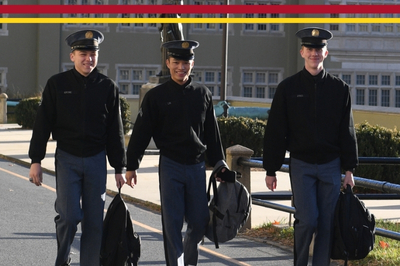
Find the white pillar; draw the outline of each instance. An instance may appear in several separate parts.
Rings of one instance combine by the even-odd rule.
[[[3,93],[1,93],[0,96],[0,123],[2,124],[6,124],[7,122],[7,98],[8,98],[7,94]]]

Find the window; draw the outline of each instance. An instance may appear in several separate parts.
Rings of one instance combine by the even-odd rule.
[[[242,29],[242,33],[246,35],[251,34],[271,34],[278,33],[283,34],[284,30],[283,24],[275,23],[244,23]],[[275,5],[282,4],[284,1],[262,0],[245,0],[242,2],[246,5]],[[283,14],[269,14],[263,13],[257,14],[252,13],[242,15],[246,18],[279,18],[283,16]]]
[[[243,76],[243,82],[246,83],[252,83],[253,81],[253,73],[244,73]]]
[[[252,87],[247,87],[245,86],[243,90],[243,97],[247,97],[251,98],[252,96]]]
[[[365,85],[365,75],[356,75],[356,85]]]
[[[389,23],[385,23],[384,25],[383,23],[383,28],[384,32],[386,32],[393,33],[394,31],[394,24]],[[385,17],[383,18],[392,18],[395,16],[392,14],[381,14]]]
[[[219,82],[221,81],[215,78],[218,76],[220,78],[219,72],[217,73],[213,71],[205,71],[205,84],[210,90],[214,96],[220,96],[220,86],[217,85],[218,81]]]
[[[338,24],[334,23],[336,24],[331,24],[329,25],[329,29],[332,31],[339,31],[339,24]],[[330,18],[337,19],[335,18],[339,18],[339,14],[330,14]]]
[[[363,89],[356,89],[356,105],[365,105],[365,90]]]
[[[349,74],[342,74],[342,80],[348,84],[349,86],[351,83],[351,75]]]
[[[346,23],[346,31],[349,32],[355,32],[356,30],[356,24],[352,23],[348,23],[347,25]],[[347,14],[347,17],[350,18],[354,18],[356,17],[355,14]]]
[[[341,31],[349,35],[368,35],[389,34],[393,35],[400,32],[400,25],[393,23],[364,23],[360,24],[356,23],[347,23],[340,27],[336,22],[335,24],[329,24],[329,29],[332,31]],[[345,0],[341,1],[333,0],[326,1],[331,5],[338,5],[340,2],[340,5],[366,5],[370,4],[387,5],[398,5],[400,0],[383,0],[381,1],[377,0],[373,1],[363,0]],[[326,15],[326,17],[335,18],[360,18],[364,19],[373,18],[399,18],[400,16],[399,14],[345,14],[338,15],[340,14],[332,14]]]
[[[267,31],[267,24],[263,23],[256,24],[257,26],[257,31]],[[267,18],[267,14],[260,14],[259,13],[258,18]],[[278,16],[279,18],[279,15]],[[279,30],[279,27],[278,28]]]
[[[221,94],[221,69],[219,68],[204,68],[196,66],[192,73],[194,81],[204,85],[211,91],[213,96],[220,96]],[[226,79],[227,86],[226,91],[227,89],[227,92],[231,85],[230,84],[231,70],[228,70],[227,76]]]
[[[265,98],[265,87],[256,87],[256,98]]]
[[[108,4],[108,0],[64,0],[64,5],[103,5]],[[104,23],[99,23],[93,22],[95,23],[77,23],[79,24],[70,23],[64,24],[63,28],[86,28],[90,27],[103,28],[106,26]],[[101,18],[108,17],[108,14],[83,14],[76,13],[72,14],[63,14],[63,17],[76,18]]]
[[[0,23],[0,36],[8,36],[7,23]],[[0,0],[0,6],[3,5],[7,5],[8,3],[8,1],[7,0],[3,1]],[[8,14],[0,13],[0,18],[7,18],[8,16]]]
[[[382,90],[381,93],[381,106],[385,107],[389,107],[390,105],[390,90]]]
[[[400,90],[395,90],[395,107],[396,107],[400,108]]]
[[[378,85],[378,76],[376,75],[369,75],[369,85]]]
[[[274,96],[276,91],[276,87],[279,81],[280,71],[258,70],[250,70],[244,69],[246,70],[242,70],[242,96],[244,97],[267,98],[272,99]]]
[[[190,24],[190,28],[191,32],[197,32],[195,33],[203,32],[209,34],[219,34],[222,32],[223,28],[223,24],[219,23],[197,23],[195,24]],[[222,1],[215,0],[201,1],[197,0],[193,0],[191,1],[193,5],[222,5],[225,3]],[[222,18],[226,16],[223,14],[192,14],[189,16],[196,18]]]
[[[400,96],[398,91],[400,91],[400,75],[396,73],[348,73],[335,73],[331,70],[331,74],[342,78],[351,88],[356,88],[350,93],[354,99],[354,104],[359,105],[390,107],[399,107]],[[351,80],[354,75],[355,80]]]
[[[159,66],[133,66],[117,65],[117,75],[116,82],[118,85],[121,94],[139,95],[140,89],[143,84],[147,83],[151,76],[155,76],[159,70]]]
[[[382,75],[381,85],[386,86],[390,86],[390,75]]]
[[[278,73],[270,72],[268,76],[268,80],[270,84],[278,84]]]
[[[369,103],[368,101],[369,106],[377,106],[377,90],[375,89],[369,89],[369,97],[368,95]]]
[[[370,24],[358,24],[358,28],[359,32],[365,33],[369,31],[369,27],[367,26]],[[364,19],[368,18],[368,14],[359,14],[359,17]]]
[[[135,23],[125,22],[127,23],[122,23],[118,24],[117,29],[117,31],[122,32],[157,32],[159,31],[156,23]],[[119,4],[122,5],[154,5],[158,4],[157,0],[119,0]],[[156,18],[158,14],[134,14],[124,13],[119,15],[119,17],[124,18]]]
[[[371,32],[379,33],[381,28],[381,25],[379,24],[371,24]],[[379,18],[380,16],[380,14],[371,14],[371,17],[374,18]]]
[[[280,29],[280,24],[272,23],[270,23],[270,31],[273,32],[278,32]],[[271,14],[271,18],[278,18],[281,16],[278,14]]]
[[[395,78],[395,86],[397,87],[395,91],[394,106],[399,108],[400,106],[400,87],[399,89],[400,85],[400,76],[396,75]]]
[[[278,88],[274,87],[270,87],[269,90],[268,98],[271,99],[273,99],[276,92],[276,89]]]
[[[267,73],[256,73],[256,81],[254,82],[259,83],[265,84],[266,82],[266,76],[265,74]]]

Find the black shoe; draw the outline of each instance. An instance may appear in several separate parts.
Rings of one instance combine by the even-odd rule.
[[[67,262],[66,262],[60,266],[70,266],[71,264],[71,258],[68,258]]]

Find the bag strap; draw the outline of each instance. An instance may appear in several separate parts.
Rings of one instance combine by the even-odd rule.
[[[216,250],[217,249],[219,248],[218,239],[218,237],[216,231],[216,215],[214,212],[212,217],[213,229],[213,234],[215,246]]]
[[[207,197],[208,201],[210,201],[211,195],[210,196],[211,190],[211,186],[213,190],[213,195],[214,207],[211,209],[210,209],[212,213],[212,217],[213,236],[216,249],[217,248],[219,248],[218,239],[218,237],[216,233],[217,210],[216,206],[218,206],[218,196],[216,180],[214,176],[212,175],[211,174],[209,181],[209,183],[207,191]]]
[[[236,212],[239,212],[240,207],[241,203],[240,205],[241,201],[241,197],[243,192],[244,191],[243,186],[244,185],[240,184],[239,195],[238,193],[237,203],[237,207]]]
[[[352,188],[349,184],[347,184],[345,192],[346,196],[345,204],[351,208],[353,206],[349,203],[351,203],[351,198],[353,197],[353,193]],[[351,216],[353,210],[350,209],[350,212],[348,212],[344,215],[346,215],[346,222],[349,226],[350,222]],[[346,256],[344,266],[347,266],[348,264],[348,255],[347,248],[346,246],[345,254]],[[342,238],[343,236],[343,231],[342,233]],[[345,234],[349,232],[344,232]]]

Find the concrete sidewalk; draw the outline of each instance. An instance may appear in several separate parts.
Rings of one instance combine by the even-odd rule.
[[[138,171],[138,182],[134,189],[124,185],[121,191],[124,194],[145,201],[160,205],[158,175],[158,163],[159,157],[156,151],[148,151],[145,155]],[[32,130],[26,130],[15,124],[0,124],[0,155],[4,158],[11,158],[26,164],[29,168],[30,160],[28,156],[29,143],[31,138]],[[393,221],[400,221],[400,204],[399,200],[364,200],[365,204],[377,219],[387,219]],[[293,218],[287,213],[254,205],[253,206],[251,215],[252,227],[260,226],[264,223],[277,221],[284,225],[290,222],[290,218],[293,224]],[[251,192],[264,192],[268,191],[265,184],[265,171],[261,169],[251,172]],[[54,171],[54,157],[56,145],[55,141],[48,141],[46,157],[42,162],[42,167],[50,171]],[[287,173],[279,172],[277,191],[290,191],[290,181]],[[117,191],[115,183],[113,167],[108,166],[107,189]],[[290,206],[290,201],[277,201],[277,203]],[[207,176],[211,175],[211,171],[207,171]],[[46,183],[46,179],[42,182]]]

